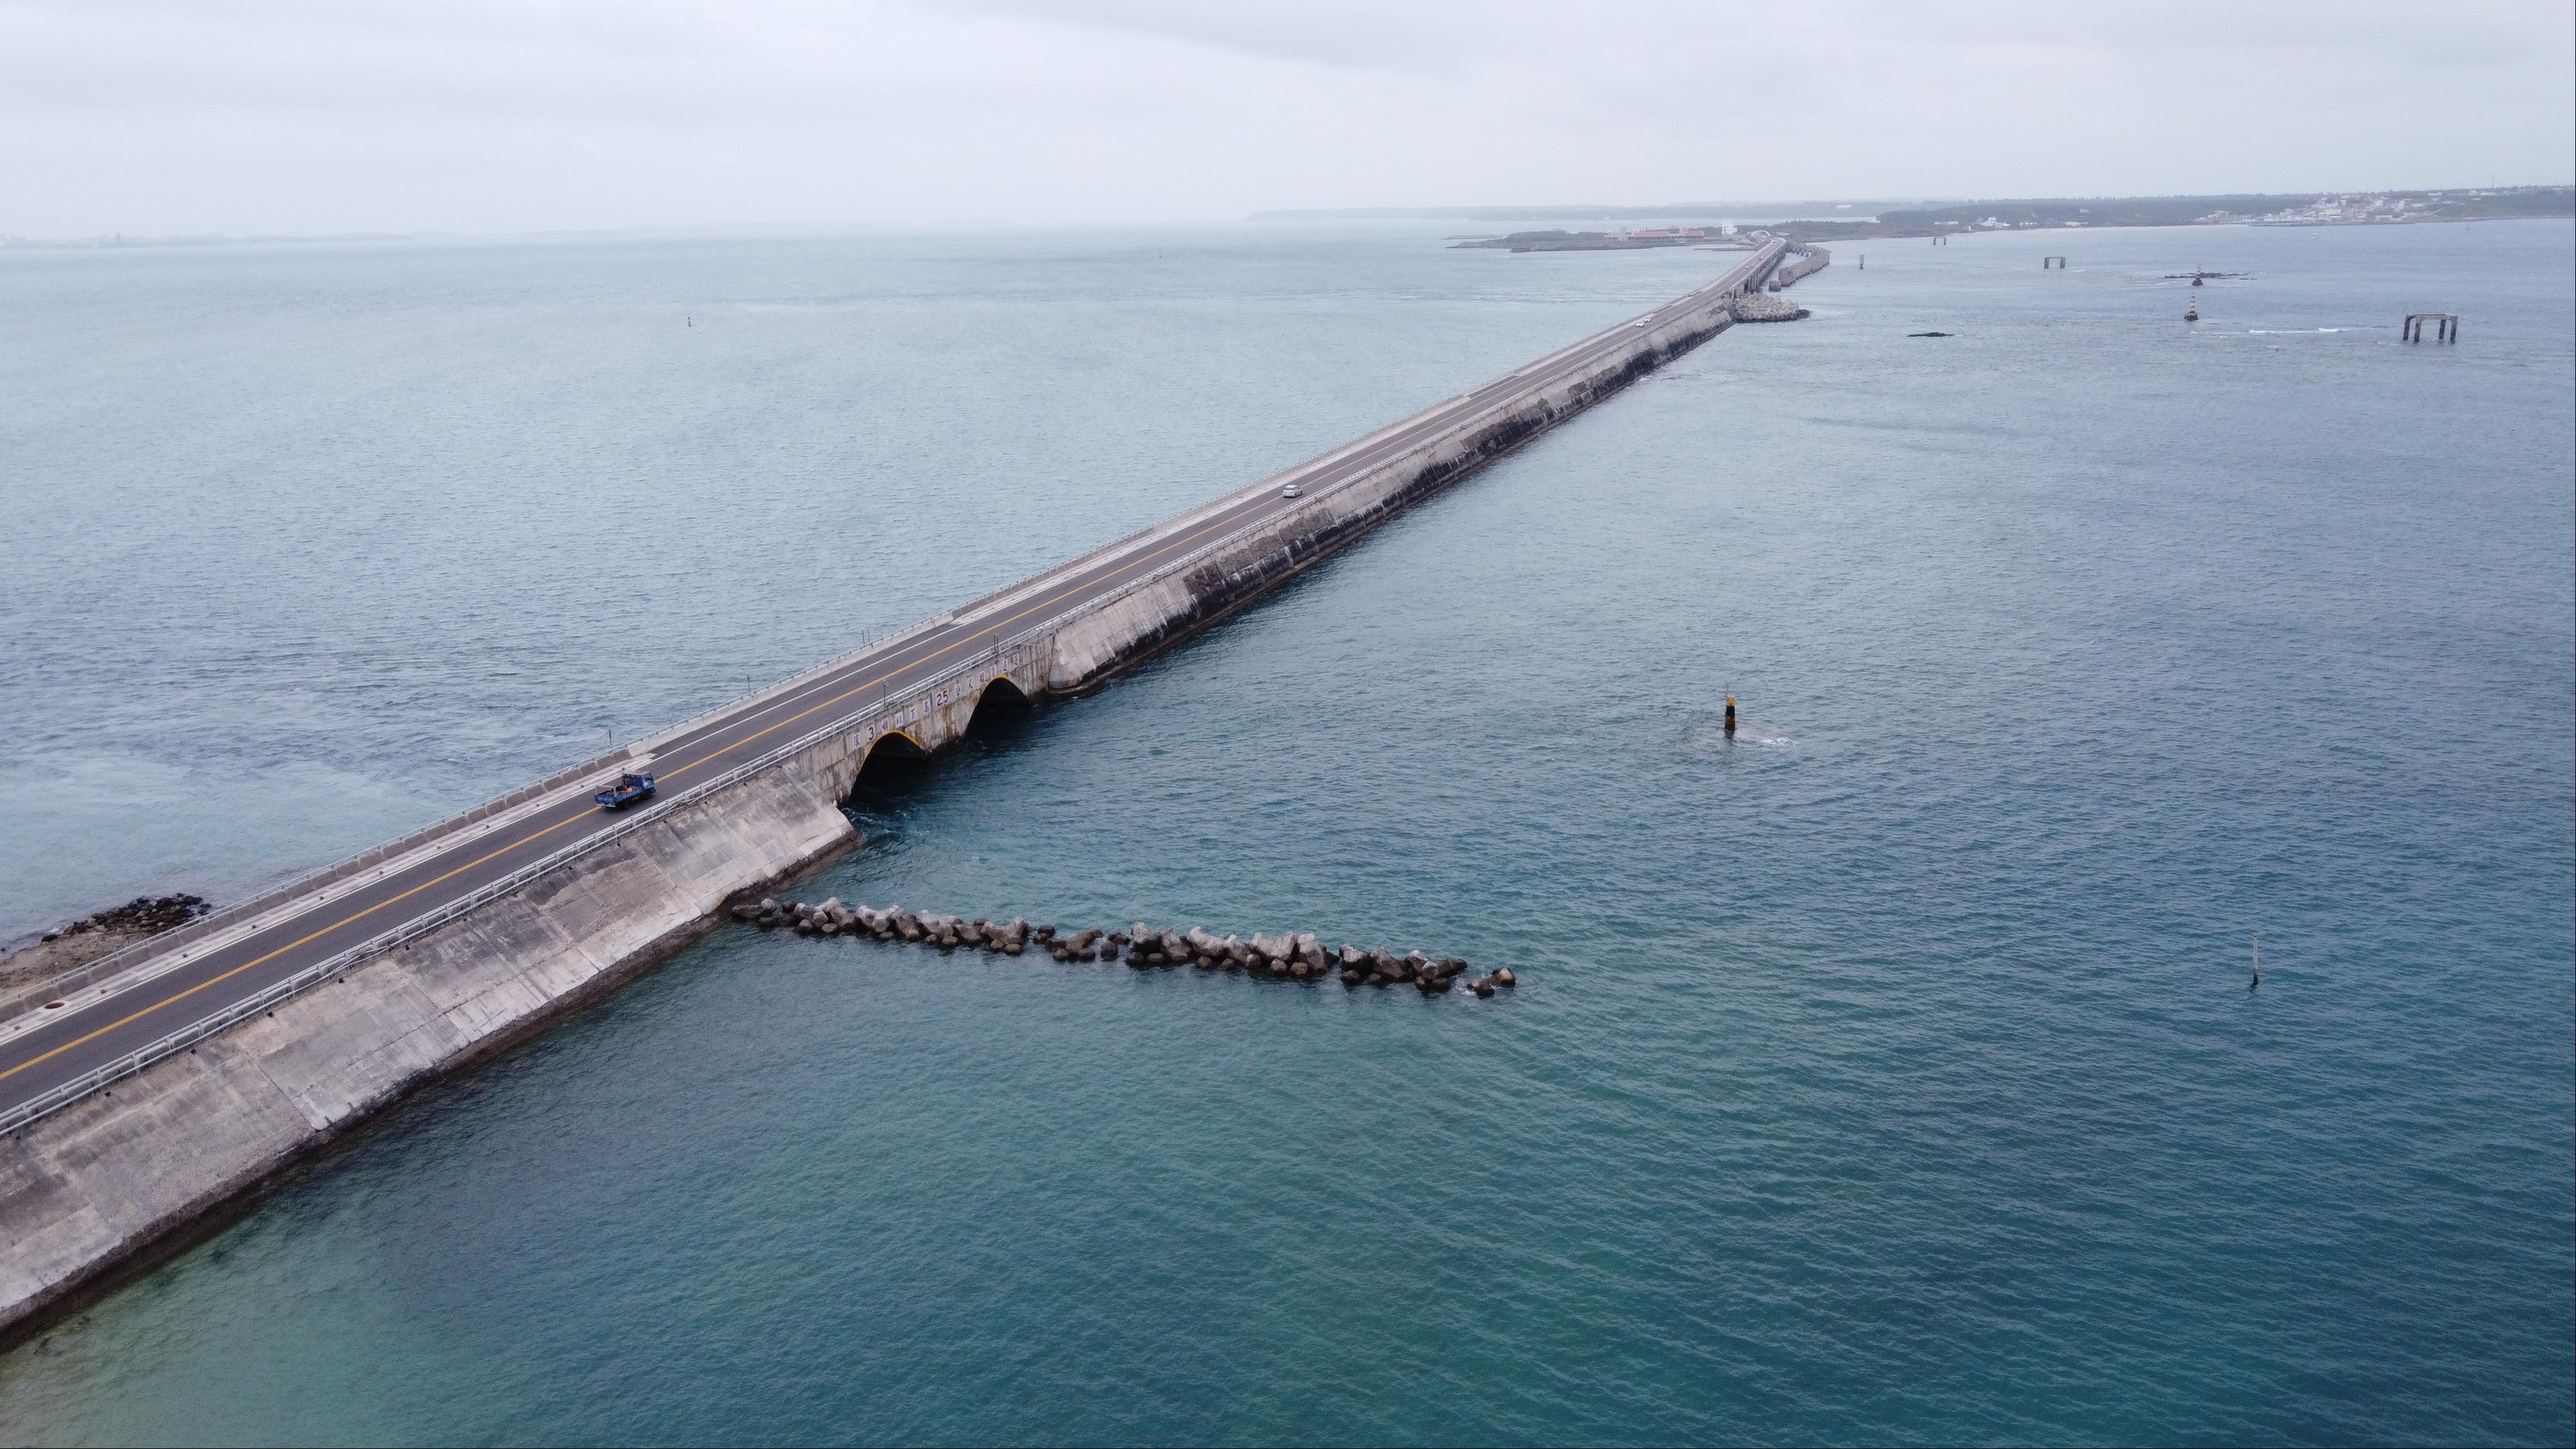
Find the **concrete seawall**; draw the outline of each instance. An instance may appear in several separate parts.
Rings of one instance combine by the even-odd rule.
[[[478,1063],[598,996],[712,926],[722,900],[754,874],[788,875],[855,841],[846,816],[802,781],[782,773],[745,782],[720,797],[694,803],[505,897],[48,1116],[0,1145],[0,1331],[24,1321],[93,1279],[245,1201],[358,1122],[428,1082]]]
[[[1292,576],[1405,509],[1733,324],[1733,317],[1722,309],[1662,338],[1645,340],[1631,357],[1459,435],[1425,445],[1267,528],[1252,533],[1198,564],[1069,624],[1050,636],[1044,690],[1057,693],[1079,690],[1147,656]]]
[[[743,767],[677,796],[635,825],[453,916],[381,938],[312,983],[168,1049],[0,1138],[0,1334],[19,1334],[83,1290],[178,1245],[409,1092],[482,1061],[587,1003],[711,927],[728,897],[778,881],[857,841],[841,806],[875,750],[935,752],[961,738],[989,689],[1033,699],[1084,691],[1242,606],[1412,505],[1732,325],[1727,292],[1706,291],[1664,310],[1580,366],[1557,366],[1575,347],[1512,375],[1546,381],[1486,388],[1497,400],[1412,443],[1399,423],[1330,456],[1377,457],[1295,506],[1227,531],[1212,523],[1255,490],[1232,495],[917,627],[924,630],[992,620],[991,642],[913,692],[825,722]],[[1089,560],[1153,539],[1191,540],[1211,535],[1155,570],[1063,612],[1045,613],[1048,585]],[[486,806],[460,822],[509,813]],[[603,768],[592,761],[556,783]]]
[[[1778,267],[1772,282],[1772,290],[1785,290],[1803,278],[1830,265],[1831,255],[1826,248],[1797,244],[1789,249],[1795,260],[1786,260]]]

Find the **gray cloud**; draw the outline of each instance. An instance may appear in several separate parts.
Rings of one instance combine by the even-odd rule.
[[[1190,4],[1153,0],[666,0],[337,4],[308,0],[0,0],[0,230],[23,233],[530,228],[725,223],[821,225],[1002,214],[1029,221],[1224,218],[1262,207],[1893,194],[2092,194],[2568,179],[2576,167],[2576,25],[2565,2],[2083,5],[2053,0],[1820,0],[1803,5],[1642,0],[1597,8],[1526,0]]]

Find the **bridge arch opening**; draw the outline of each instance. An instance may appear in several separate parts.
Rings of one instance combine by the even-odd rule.
[[[999,676],[990,681],[979,696],[965,730],[967,736],[1005,737],[1021,728],[1034,713],[1034,703],[1009,676]]]
[[[929,784],[936,764],[931,753],[912,735],[900,730],[881,735],[871,746],[851,784],[844,803],[863,810],[872,802],[917,792]],[[953,743],[972,752],[1009,742],[1036,714],[1035,704],[1016,682],[1006,675],[990,679],[976,696],[964,729]]]
[[[904,731],[896,730],[880,736],[871,744],[851,787],[850,798],[856,800],[866,796],[900,792],[916,785],[931,761],[930,753]]]

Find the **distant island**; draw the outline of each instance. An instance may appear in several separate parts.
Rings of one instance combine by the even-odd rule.
[[[1745,202],[1677,202],[1652,205],[1461,206],[1410,208],[1354,208],[1259,211],[1246,218],[1255,222],[1410,220],[1475,222],[1485,224],[1557,224],[1589,222],[1782,217],[1849,211],[1861,216],[1874,216],[1888,210],[1945,203],[1956,198],[1856,198],[1837,201],[1825,200]]]
[[[2302,226],[2379,225],[2576,216],[2576,186],[2517,186],[2361,192],[1927,202],[1683,203],[1654,208],[1602,206],[1387,209],[1255,213],[1253,221],[1389,220],[1549,221],[1561,226],[1457,239],[1454,246],[1522,251],[1621,250],[1679,246],[1734,247],[1752,244],[1735,223],[1758,220],[1767,233],[1799,241],[1916,237],[2017,229],[2223,225]],[[1594,231],[1563,230],[1565,221],[1654,221],[1657,225]]]
[[[1866,221],[1788,219],[1774,229],[1800,239],[1824,240],[1839,237],[1921,237],[1945,233],[2022,229],[2220,225],[2308,226],[2401,224],[2576,216],[2576,186],[2527,187],[2286,195],[2256,194],[1974,202],[1937,208],[1890,210]]]
[[[1744,232],[1739,234],[1732,227],[1716,229],[1676,226],[1638,230],[1622,229],[1612,232],[1573,232],[1557,230],[1515,232],[1501,237],[1464,238],[1453,242],[1453,247],[1506,249],[1516,251],[1618,250],[1681,246],[1727,249],[1752,249],[1766,233]]]

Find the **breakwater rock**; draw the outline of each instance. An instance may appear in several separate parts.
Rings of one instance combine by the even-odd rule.
[[[189,893],[155,897],[140,896],[120,906],[101,910],[43,935],[39,941],[0,955],[0,989],[22,989],[57,979],[126,946],[192,922],[211,910],[205,899]]]
[[[1810,317],[1809,310],[1776,295],[1747,292],[1729,300],[1729,310],[1735,321],[1742,323],[1795,321]]]
[[[60,931],[46,934],[41,941],[52,942],[64,936],[100,931],[156,933],[184,924],[211,909],[204,898],[191,894],[177,894],[161,897],[138,897],[126,904],[98,912],[73,922]]]
[[[1325,945],[1315,933],[1290,931],[1218,936],[1196,925],[1185,929],[1134,922],[1124,927],[1072,928],[1015,917],[1003,922],[938,913],[844,904],[836,897],[815,904],[766,897],[732,903],[729,915],[767,930],[789,929],[800,935],[932,946],[947,951],[965,949],[1012,957],[1041,952],[1057,963],[1123,963],[1137,970],[1180,968],[1237,972],[1263,979],[1321,984],[1333,980],[1348,988],[1410,985],[1427,997],[1462,989],[1484,1000],[1517,985],[1516,973],[1507,967],[1476,976],[1466,960],[1453,956],[1433,957],[1417,949],[1398,955],[1385,946]]]

